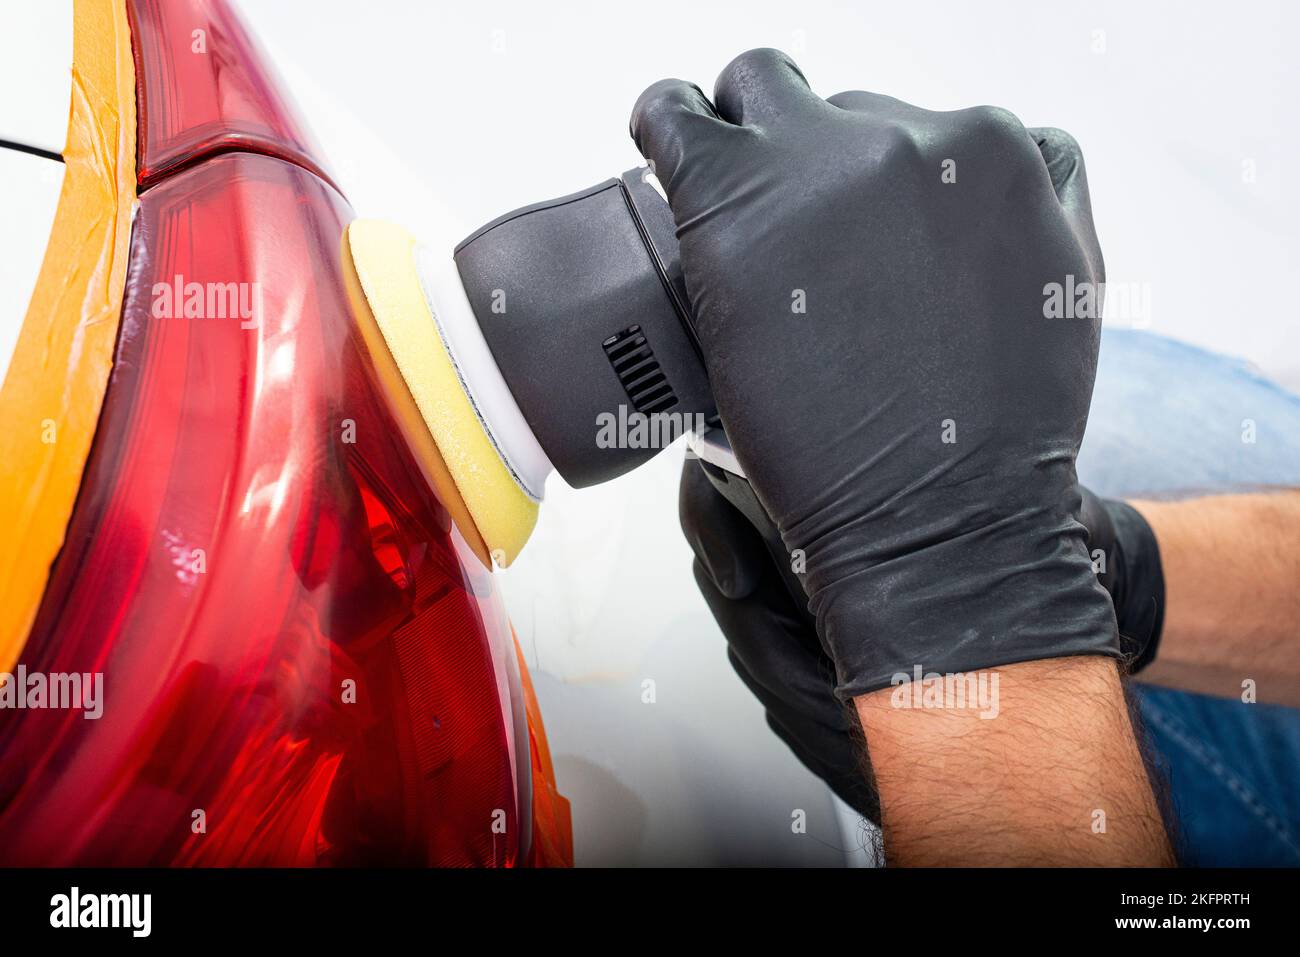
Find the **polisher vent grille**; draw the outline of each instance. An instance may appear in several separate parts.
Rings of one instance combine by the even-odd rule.
[[[639,325],[634,325],[602,342],[602,347],[636,411],[647,415],[667,410],[676,405],[678,400]]]

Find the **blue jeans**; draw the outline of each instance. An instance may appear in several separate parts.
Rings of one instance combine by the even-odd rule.
[[[1078,460],[1079,479],[1096,493],[1112,497],[1221,491],[1267,485],[1300,485],[1300,399],[1262,378],[1242,363],[1146,332],[1105,329],[1099,369],[1088,431]],[[1175,837],[1181,864],[1196,866],[1300,866],[1300,710],[1143,686],[1136,690],[1138,708],[1156,764],[1167,779],[1179,830]],[[1243,442],[1244,419],[1253,422],[1255,442]]]

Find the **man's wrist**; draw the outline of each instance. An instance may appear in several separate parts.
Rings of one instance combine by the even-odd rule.
[[[974,707],[968,694],[962,706],[939,678],[923,683],[922,689],[895,687],[855,698],[880,793],[887,854],[901,864],[1154,865],[1172,863],[1168,840],[1134,737],[1115,662],[1104,657],[1090,656],[1027,662],[987,670],[981,700],[977,672]]]

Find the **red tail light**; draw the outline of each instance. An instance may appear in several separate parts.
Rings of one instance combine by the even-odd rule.
[[[512,864],[526,854],[530,757],[511,634],[486,573],[459,539],[400,436],[353,325],[342,274],[340,238],[351,213],[341,197],[309,171],[272,157],[230,152],[168,177],[142,194],[114,370],[74,516],[21,663],[30,673],[104,673],[104,715],[90,721],[78,710],[32,710],[0,721],[0,857],[8,864]]]
[[[138,112],[139,182],[147,187],[198,156],[235,150],[265,153],[290,160],[330,180],[321,169],[318,148],[300,121],[253,38],[225,0],[128,0],[139,93]]]

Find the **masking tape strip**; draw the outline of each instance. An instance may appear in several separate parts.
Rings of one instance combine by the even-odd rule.
[[[512,625],[512,637],[518,662],[529,733],[530,756],[533,773],[533,840],[528,862],[534,866],[573,867],[573,841],[570,803],[560,794],[540,708],[527,664]]]
[[[127,270],[132,214],[136,193],[136,114],[134,69],[128,20],[123,0],[75,0],[71,103],[63,158],[66,167],[59,203],[36,286],[0,394],[0,509],[5,527],[0,542],[0,672],[10,672],[25,643],[47,583],[50,567],[61,547],[95,433],[113,359]]]

